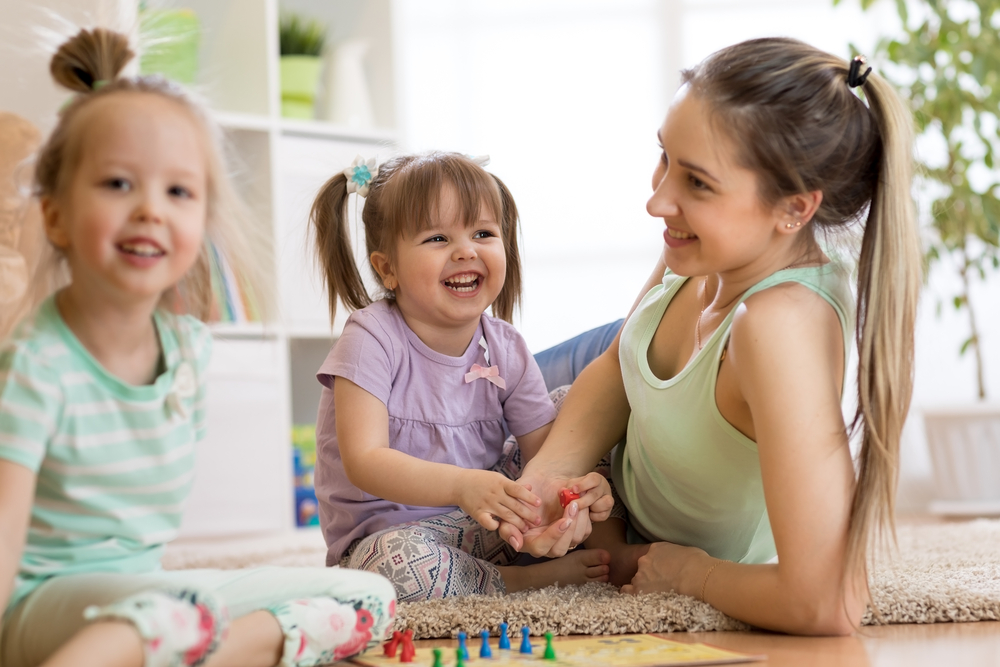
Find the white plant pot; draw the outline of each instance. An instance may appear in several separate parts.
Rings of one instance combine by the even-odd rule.
[[[932,513],[947,515],[1000,515],[1000,404],[970,404],[963,407],[923,410],[927,441],[933,465],[936,498],[929,508]]]

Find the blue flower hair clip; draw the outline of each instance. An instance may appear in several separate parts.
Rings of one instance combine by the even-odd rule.
[[[376,158],[371,158],[367,161],[359,155],[353,161],[352,165],[343,171],[344,174],[347,179],[347,192],[351,193],[355,192],[362,197],[366,197],[369,191],[370,185],[372,181],[378,174],[378,168],[376,165]]]

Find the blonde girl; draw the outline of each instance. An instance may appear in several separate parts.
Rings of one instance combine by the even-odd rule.
[[[330,179],[318,194],[312,213],[319,259],[328,285],[331,319],[339,300],[354,311],[318,374],[323,389],[317,423],[316,487],[323,529],[329,547],[327,564],[380,572],[391,579],[401,600],[418,600],[476,593],[493,594],[552,584],[607,580],[606,551],[582,551],[552,562],[523,567],[511,566],[517,552],[495,533],[500,518],[525,531],[538,523],[541,498],[513,481],[522,458],[530,459],[547,433],[556,412],[532,355],[509,321],[520,296],[521,277],[517,238],[517,209],[504,183],[466,156],[450,153],[397,156],[379,167],[362,161]],[[370,267],[386,295],[372,301],[355,264],[347,230],[347,198],[353,190],[365,197],[362,215]],[[570,504],[554,529],[575,537],[568,529],[607,483],[597,474],[565,482],[585,494],[579,503]],[[505,451],[505,428],[517,438]],[[555,492],[545,501],[558,508]],[[496,318],[483,314],[491,306]]]
[[[920,283],[921,259],[910,189],[911,118],[894,90],[859,58],[849,63],[793,39],[759,39],[722,49],[683,75],[683,84],[658,132],[663,154],[653,176],[648,212],[664,221],[664,253],[615,343],[579,376],[541,452],[527,465],[522,481],[543,492],[590,468],[617,443],[612,477],[629,516],[595,528],[592,540],[612,551],[611,578],[628,592],[675,591],[703,600],[730,615],[758,627],[803,634],[848,634],[858,625],[867,602],[866,557],[876,529],[892,530],[899,441],[911,394],[914,316]],[[846,270],[825,254],[818,239],[853,222],[863,226],[854,307]],[[846,425],[840,410],[852,335],[858,342],[858,410],[853,424]],[[564,536],[551,529],[526,539],[532,553],[560,553]],[[860,450],[854,462],[847,441],[852,426],[859,434]],[[514,526],[501,531],[521,542]]]
[[[60,48],[50,63],[54,80],[76,92],[38,156],[35,177],[47,238],[69,275],[69,282],[39,304],[0,347],[0,604],[5,611],[0,632],[0,662],[9,667],[49,666],[318,665],[349,656],[382,639],[393,619],[394,595],[387,581],[374,575],[351,575],[322,568],[163,572],[159,565],[165,543],[177,536],[183,502],[191,487],[195,446],[205,435],[205,380],[212,338],[206,326],[194,316],[173,314],[185,310],[204,318],[211,297],[206,236],[216,243],[260,292],[237,226],[242,219],[226,177],[215,127],[204,110],[179,89],[160,78],[123,78],[119,73],[133,55],[124,36],[102,29],[83,30]]]

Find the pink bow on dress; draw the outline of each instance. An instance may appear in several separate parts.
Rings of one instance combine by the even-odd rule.
[[[470,383],[483,377],[501,389],[505,389],[505,380],[499,376],[498,366],[483,367],[478,364],[473,364],[470,371],[465,376],[465,382]]]

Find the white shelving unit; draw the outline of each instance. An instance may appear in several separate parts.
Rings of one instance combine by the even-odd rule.
[[[196,480],[182,528],[184,538],[291,530],[295,526],[290,435],[292,424],[315,422],[320,389],[314,375],[343,324],[343,316],[330,327],[326,294],[309,248],[308,213],[315,194],[324,181],[350,164],[356,154],[384,158],[395,151],[395,95],[392,66],[391,0],[185,0],[175,5],[191,7],[200,17],[202,34],[198,88],[207,98],[231,148],[235,181],[274,249],[266,268],[277,284],[278,311],[272,322],[216,325],[214,353],[209,376],[208,439],[200,449]],[[280,10],[288,10],[319,19],[328,26],[328,45],[350,38],[365,38],[371,46],[366,64],[376,128],[360,128],[280,118],[278,23]]]

